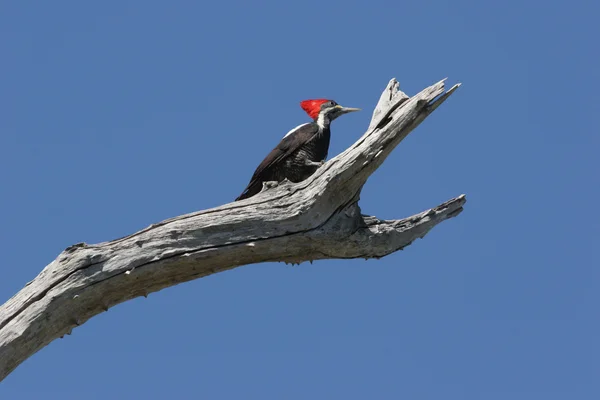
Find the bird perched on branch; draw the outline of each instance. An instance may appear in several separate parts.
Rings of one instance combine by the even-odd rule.
[[[300,104],[303,109],[314,121],[303,124],[293,129],[285,135],[281,141],[267,156],[259,165],[255,171],[247,187],[236,200],[240,200],[254,196],[262,190],[263,182],[275,181],[280,182],[287,178],[290,182],[299,182],[309,177],[322,165],[327,156],[330,142],[330,123],[339,116],[351,112],[357,111],[361,109],[343,107],[332,100],[324,99],[303,100]]]

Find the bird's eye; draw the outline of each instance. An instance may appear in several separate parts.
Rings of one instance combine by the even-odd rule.
[[[336,106],[336,102],[334,101],[330,101],[330,106],[332,107]]]

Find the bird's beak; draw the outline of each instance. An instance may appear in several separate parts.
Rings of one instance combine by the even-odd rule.
[[[358,108],[343,107],[340,105],[335,106],[338,108],[339,108],[341,114],[342,114],[359,111],[362,109]]]

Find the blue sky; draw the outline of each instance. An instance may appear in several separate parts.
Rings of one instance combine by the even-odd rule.
[[[0,8],[1,93],[0,98],[0,303],[8,299],[66,247],[77,242],[95,243],[123,236],[165,218],[230,202],[242,191],[256,165],[289,129],[307,120],[297,103],[306,98],[325,97],[365,110],[334,122],[330,156],[337,155],[362,135],[383,87],[395,76],[409,96],[445,77],[464,85],[397,148],[365,186],[361,201],[362,211],[383,218],[402,218],[464,193],[469,197],[465,212],[403,251],[380,260],[332,260],[292,267],[277,263],[251,265],[174,287],[117,306],[36,353],[0,384],[0,398],[111,398],[117,393],[124,398],[295,399],[591,399],[600,398],[599,256],[599,75],[597,2],[471,1],[384,2],[277,2],[117,1],[3,2]]]

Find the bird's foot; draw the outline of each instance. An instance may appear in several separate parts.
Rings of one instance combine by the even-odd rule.
[[[307,166],[313,166],[318,168],[324,165],[325,161],[324,160],[316,162],[314,161],[306,160],[305,162]]]
[[[266,181],[264,182],[263,183],[263,189],[261,190],[271,189],[276,187],[280,184],[279,183],[278,181]]]

